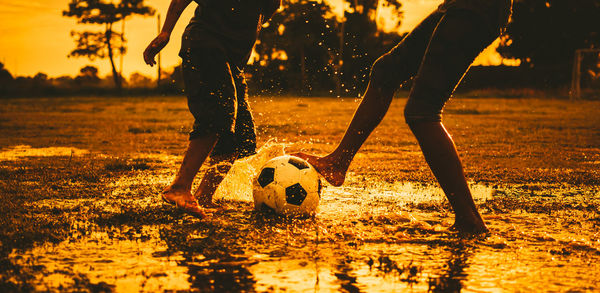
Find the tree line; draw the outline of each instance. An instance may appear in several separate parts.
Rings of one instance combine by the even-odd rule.
[[[247,74],[252,76],[250,85],[257,93],[280,94],[357,96],[365,89],[370,67],[374,61],[404,37],[396,32],[386,33],[378,26],[377,18],[382,7],[392,10],[397,16],[394,24],[397,29],[402,18],[402,0],[346,0],[344,15],[335,14],[327,1],[292,0],[284,2],[284,6],[263,28],[255,49],[253,61],[247,68]],[[600,48],[600,0],[580,0],[576,1],[554,0],[515,0],[512,19],[497,49],[502,57],[520,60],[520,67],[502,67],[473,70],[465,84],[481,87],[564,87],[570,80],[575,50],[583,48]],[[93,29],[71,33],[75,42],[75,48],[69,53],[70,57],[107,59],[111,66],[111,81],[97,77],[97,68],[90,66],[84,67],[78,75],[70,80],[66,77],[50,79],[42,73],[32,77],[13,78],[4,68],[0,69],[0,89],[2,93],[9,93],[11,87],[84,88],[99,88],[114,87],[119,91],[127,81],[130,87],[153,87],[156,83],[138,73],[127,80],[121,76],[121,69],[116,64],[116,58],[126,53],[125,21],[133,16],[152,16],[156,11],[142,0],[70,0],[63,15],[75,19],[77,23],[87,24]],[[161,87],[161,92],[180,93],[182,87],[180,68],[176,67],[164,75],[166,80]]]

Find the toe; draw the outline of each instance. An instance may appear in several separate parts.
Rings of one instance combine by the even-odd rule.
[[[200,205],[194,200],[188,200],[181,203],[183,204],[178,206],[178,207],[188,214],[200,219],[202,219],[206,217],[205,212],[204,214],[204,209],[200,207]]]
[[[175,200],[171,198],[168,194],[163,193],[162,195],[161,193],[161,197],[163,201],[164,202],[171,205],[175,205],[176,204]]]

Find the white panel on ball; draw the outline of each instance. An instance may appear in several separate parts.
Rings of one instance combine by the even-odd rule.
[[[321,184],[319,176],[316,170],[306,161],[297,157],[287,155],[274,158],[267,162],[262,168],[254,182],[253,187],[253,196],[256,210],[265,209],[272,210],[281,215],[300,216],[310,216],[316,213],[320,197],[321,188]]]

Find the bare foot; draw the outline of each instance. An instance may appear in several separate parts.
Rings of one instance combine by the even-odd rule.
[[[316,169],[318,173],[322,175],[326,181],[332,185],[337,187],[342,185],[345,181],[345,177],[348,167],[339,166],[339,161],[332,158],[328,156],[321,157],[304,153],[295,153],[291,156],[296,156],[301,158],[307,161]]]
[[[200,219],[207,217],[204,211],[193,196],[190,191],[186,190],[182,190],[170,187],[165,190],[161,196],[163,200],[167,203],[174,205],[186,213]]]
[[[482,222],[478,223],[465,223],[457,221],[455,221],[454,225],[451,226],[449,230],[455,231],[462,234],[471,235],[477,235],[486,234],[490,232],[486,225]]]
[[[205,199],[201,197],[199,199],[197,196],[198,204],[201,206],[205,208],[212,209],[217,209],[221,208],[221,206],[215,203],[210,199]]]

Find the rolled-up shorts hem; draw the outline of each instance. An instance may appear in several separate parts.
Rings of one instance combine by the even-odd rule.
[[[246,100],[247,87],[240,69],[232,66],[222,51],[218,48],[191,48],[182,51],[184,66],[183,70],[189,109],[195,119],[192,130],[189,134],[189,141],[211,135],[217,135],[218,139],[210,157],[234,154],[241,157],[256,153],[256,138],[252,116]]]
[[[437,8],[439,12],[446,13],[453,11],[468,11],[479,17],[481,19],[486,23],[490,32],[495,35],[503,33],[512,13],[512,0],[447,0]]]
[[[223,57],[218,50],[199,50],[199,54],[204,53],[203,59],[210,58],[205,62],[201,63],[196,59],[187,64],[187,70],[184,69],[184,78],[188,95],[188,106],[195,120],[192,130],[189,134],[189,139],[192,140],[210,135],[217,135],[217,141],[210,155],[211,157],[226,156],[232,155],[238,158],[245,157],[256,153],[256,137],[252,115],[247,100],[247,87],[240,69],[232,66],[226,59],[217,60]],[[215,67],[210,65],[216,61]],[[217,54],[212,57],[208,54]],[[197,50],[191,50],[192,54]],[[222,71],[225,67],[227,72]],[[184,62],[189,61],[184,58]]]
[[[193,140],[205,137],[211,135],[217,135],[217,137],[219,137],[227,135],[233,135],[233,132],[229,130],[224,130],[220,129],[203,127],[204,128],[198,129],[193,129],[189,134],[189,140]]]
[[[215,147],[212,151],[210,155],[212,157],[226,156],[235,155],[238,159],[256,154],[256,140],[251,138],[245,137],[241,137],[235,134],[230,135],[232,136],[221,136]],[[238,141],[241,139],[245,139],[243,142]]]
[[[251,156],[257,154],[256,149],[252,149],[254,150],[237,150],[227,151],[223,150],[213,151],[210,155],[210,157],[220,157],[233,155],[237,155],[236,158],[239,159]]]

